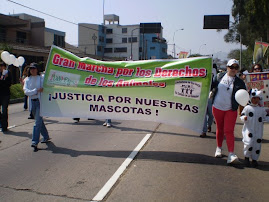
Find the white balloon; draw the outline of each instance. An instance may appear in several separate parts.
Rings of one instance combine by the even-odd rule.
[[[18,58],[19,62],[19,66],[22,66],[23,65],[25,61],[24,57],[20,56]]]
[[[13,54],[10,54],[9,58],[10,57],[9,61],[9,65],[14,64],[16,58]]]
[[[9,62],[10,56],[9,58],[10,54],[8,51],[3,51],[1,54],[1,58],[7,65]]]
[[[249,94],[246,90],[242,89],[238,90],[235,94],[235,99],[238,103],[239,104],[242,106],[246,106],[249,100]]]
[[[13,64],[14,66],[19,67],[20,66],[19,62],[20,61],[16,58]]]

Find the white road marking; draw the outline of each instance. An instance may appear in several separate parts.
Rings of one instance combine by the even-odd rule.
[[[103,200],[106,195],[117,181],[121,175],[128,166],[130,164],[137,154],[148,140],[150,138],[151,134],[147,134],[137,146],[127,158],[121,165],[111,178],[110,178],[102,188],[92,200],[93,201],[99,201]]]

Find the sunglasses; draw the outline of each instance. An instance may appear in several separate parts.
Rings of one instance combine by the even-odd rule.
[[[239,68],[239,66],[237,65],[233,65],[228,67],[231,69],[233,69],[238,70]]]
[[[261,70],[261,68],[254,68],[254,71]]]
[[[30,69],[38,69],[35,67],[30,67]]]

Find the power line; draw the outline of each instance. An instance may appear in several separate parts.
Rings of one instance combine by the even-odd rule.
[[[48,16],[62,21],[78,26],[88,29],[96,31],[100,31],[97,29],[91,28],[80,24],[69,21],[62,18],[60,18],[56,16],[49,14],[46,13],[33,8],[27,6],[16,2],[11,0],[6,0],[12,3],[16,4],[25,8],[32,10],[36,12],[41,13]],[[123,36],[120,34],[112,34],[110,35],[119,36]],[[132,36],[130,35],[125,35],[128,36]]]

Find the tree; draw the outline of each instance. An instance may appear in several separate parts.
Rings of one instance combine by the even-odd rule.
[[[252,61],[252,54],[253,50],[247,49],[242,51],[242,66],[241,64],[242,69],[246,69],[249,70],[251,69]],[[228,58],[232,58],[239,59],[240,57],[240,50],[238,49],[237,49],[230,51],[230,53],[228,54]]]
[[[230,29],[224,38],[226,42],[236,43],[240,42],[240,33],[242,38],[242,44],[246,46],[249,49],[253,49],[256,40],[267,42],[269,41],[269,5],[268,0],[233,0],[234,4],[233,3],[232,14],[234,21],[231,26]]]

